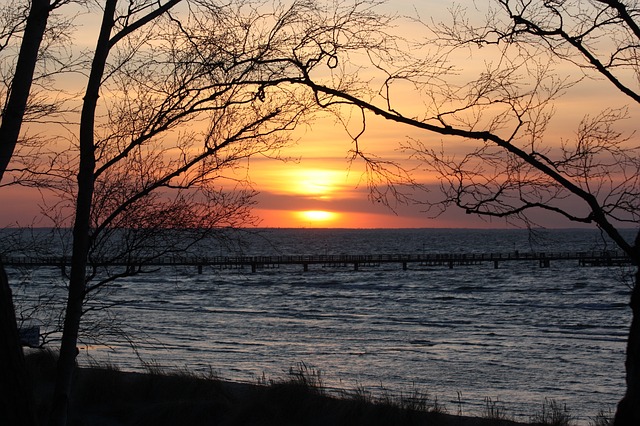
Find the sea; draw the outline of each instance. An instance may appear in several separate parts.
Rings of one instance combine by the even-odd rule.
[[[352,265],[310,265],[306,272],[299,264],[261,269],[205,267],[155,267],[136,275],[115,280],[88,298],[79,357],[80,365],[111,365],[123,370],[171,369],[216,375],[224,379],[252,383],[286,380],[291,371],[303,370],[320,377],[329,392],[365,392],[373,396],[425,395],[452,414],[482,415],[490,405],[499,407],[515,420],[528,421],[552,400],[582,425],[601,412],[613,412],[623,393],[625,348],[630,316],[628,305],[633,270],[632,266],[582,267],[575,261],[553,261],[544,269],[538,261],[501,262],[496,270],[493,263],[449,266],[410,264],[405,271],[400,264],[361,265],[356,271]],[[580,229],[543,230],[501,229],[257,229],[240,232],[234,244],[210,242],[200,255],[337,255],[459,253],[514,253],[596,251],[615,249],[598,230]],[[18,313],[23,323],[40,327],[48,346],[55,347],[66,283],[59,268],[42,267],[34,269],[8,268]],[[636,231],[629,229],[624,236],[632,242]]]

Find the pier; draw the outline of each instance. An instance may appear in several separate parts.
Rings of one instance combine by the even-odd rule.
[[[455,267],[490,264],[497,269],[504,262],[534,262],[544,269],[550,267],[553,261],[575,262],[580,266],[590,266],[594,267],[632,265],[632,261],[625,253],[618,251],[521,253],[517,252],[507,253],[453,253],[381,254],[301,255],[246,256],[181,256],[177,255],[151,258],[133,257],[122,259],[91,259],[89,266],[153,267],[172,266],[194,266],[201,274],[204,267],[215,267],[221,269],[249,269],[253,272],[263,269],[276,268],[285,265],[298,265],[306,272],[313,266],[338,268],[347,267],[356,271],[364,267],[371,267],[389,264],[400,264],[403,270],[418,269],[422,267],[444,267],[452,269]],[[16,267],[60,267],[63,271],[72,263],[69,256],[30,257],[26,256],[8,256],[1,259],[4,265]]]

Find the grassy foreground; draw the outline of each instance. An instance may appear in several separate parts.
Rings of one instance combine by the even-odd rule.
[[[296,369],[292,369],[288,377],[282,380],[247,384],[228,382],[215,377],[196,376],[186,373],[164,373],[150,367],[148,373],[121,372],[112,368],[79,368],[75,380],[70,416],[71,426],[114,426],[127,425],[148,426],[251,425],[261,426],[310,425],[326,426],[339,425],[349,426],[404,425],[455,426],[514,426],[523,424],[512,421],[502,409],[488,400],[483,417],[470,417],[448,414],[441,405],[423,395],[417,394],[396,398],[388,397],[374,398],[364,390],[345,392],[341,395],[331,395],[323,388],[320,374],[301,365]],[[55,373],[55,359],[49,352],[39,352],[26,357],[33,381],[39,417],[44,422],[48,411]],[[549,426],[570,426],[573,420],[552,404],[542,414],[534,417],[531,424]],[[607,426],[609,420],[604,417],[591,421],[594,426]]]

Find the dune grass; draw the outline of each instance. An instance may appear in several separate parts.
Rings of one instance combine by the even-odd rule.
[[[78,369],[75,379],[71,409],[71,425],[111,426],[130,425],[142,426],[211,425],[240,425],[359,426],[395,425],[464,426],[513,426],[517,425],[502,402],[486,398],[483,413],[475,418],[449,413],[445,407],[425,392],[416,389],[406,394],[394,395],[386,392],[376,395],[362,387],[349,391],[330,390],[325,387],[321,372],[301,363],[291,368],[283,378],[267,380],[264,376],[254,384],[228,382],[220,378],[212,370],[205,374],[195,374],[185,371],[166,371],[153,364],[146,366],[146,373],[122,372],[112,366],[96,366]],[[45,351],[32,354],[27,359],[34,386],[40,419],[45,424],[55,373],[55,358],[51,353]],[[545,426],[571,426],[576,424],[565,408],[551,399],[543,403],[541,412],[531,418],[530,425]],[[601,412],[589,422],[594,426],[610,426],[611,413]]]

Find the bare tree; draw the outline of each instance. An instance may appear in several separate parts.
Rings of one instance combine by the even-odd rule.
[[[48,0],[33,0],[30,5],[12,4],[3,6],[0,28],[0,54],[2,54],[2,90],[0,136],[0,183],[2,181],[10,160],[18,143],[23,122],[35,109],[28,104],[42,42],[45,37],[50,12],[63,2],[57,1],[52,3]],[[11,291],[3,265],[0,264],[0,309],[2,316],[0,323],[2,346],[1,360],[2,370],[2,387],[11,398],[3,398],[2,414],[4,419],[13,424],[32,425],[36,424],[33,396],[29,388],[21,345],[19,340]],[[11,52],[17,45],[17,53],[14,57]],[[18,44],[15,39],[20,39]]]
[[[407,24],[422,29],[425,39],[374,36],[359,44],[361,52],[360,72],[370,77],[362,84],[352,78],[348,62],[357,55],[345,44],[338,42],[307,52],[314,60],[293,60],[289,63],[298,68],[298,75],[289,80],[310,87],[319,105],[332,110],[340,117],[361,117],[360,130],[353,133],[354,155],[362,157],[377,172],[388,173],[384,163],[362,150],[362,138],[372,114],[442,138],[438,145],[416,138],[401,144],[411,159],[421,163],[423,169],[439,178],[442,197],[430,198],[425,206],[437,213],[455,205],[470,214],[501,218],[530,227],[537,225],[536,213],[560,215],[569,221],[597,226],[621,248],[636,264],[640,264],[640,233],[635,242],[625,240],[621,231],[626,225],[637,227],[640,217],[640,150],[633,129],[623,130],[637,110],[640,68],[638,64],[639,12],[637,3],[612,0],[577,1],[544,1],[498,0],[486,7],[483,22],[476,22],[464,8],[453,7],[451,23],[426,22],[415,16]],[[588,84],[610,86],[632,101],[630,106],[604,106],[601,111],[583,116],[572,137],[553,137],[549,130],[564,94]],[[631,293],[632,320],[628,340],[626,366],[627,393],[618,406],[615,425],[639,425],[640,421],[640,272]],[[475,66],[457,65],[456,59]],[[569,63],[573,72],[563,72]]]
[[[73,223],[72,261],[51,424],[65,424],[81,318],[86,311],[84,302],[115,278],[142,271],[142,266],[100,274],[93,261],[108,256],[158,256],[181,248],[174,243],[158,246],[159,239],[171,237],[172,229],[179,227],[192,233],[191,241],[196,241],[215,227],[232,226],[248,217],[252,193],[250,186],[238,191],[244,179],[236,174],[239,161],[253,155],[275,155],[286,140],[279,133],[292,129],[314,103],[302,96],[286,76],[293,69],[287,59],[314,61],[307,51],[332,45],[339,38],[351,37],[362,42],[360,23],[377,23],[366,2],[334,10],[309,0],[284,4],[241,2],[217,5],[210,1],[184,0],[122,2],[107,0],[102,7],[102,22],[95,48],[86,69],[88,81],[81,101],[77,97],[79,133],[70,132],[71,149],[63,149],[62,136],[45,144],[5,144],[2,139],[2,160],[13,167],[3,166],[11,175],[11,182],[35,186],[61,194],[55,215],[64,223]],[[40,99],[28,86],[19,92],[14,86],[5,93],[21,93],[22,101],[16,110],[32,111],[35,118],[47,117],[52,111],[46,91]],[[8,27],[3,43],[17,31]],[[3,118],[3,123],[15,124],[23,120]],[[73,128],[73,121],[62,120],[68,130]],[[22,47],[34,47],[27,42],[26,30]],[[16,71],[16,76],[31,79],[26,73]],[[44,18],[40,31],[48,29]],[[40,153],[47,151],[46,162]],[[27,95],[33,107],[28,109]],[[70,179],[77,174],[77,183]]]
[[[239,162],[255,155],[275,156],[288,140],[286,134],[316,105],[312,98],[288,81],[286,62],[301,40],[322,45],[325,39],[335,36],[335,18],[327,13],[322,22],[314,21],[319,10],[315,2],[296,2],[288,6],[239,2],[219,6],[207,1],[179,2],[175,0],[160,4],[154,1],[132,4],[110,0],[105,3],[101,27],[82,103],[77,156],[72,153],[65,159],[78,174],[77,185],[66,178],[72,173],[61,173],[61,179],[46,175],[46,186],[58,193],[73,217],[73,236],[68,298],[63,329],[51,424],[65,424],[78,338],[86,300],[116,278],[144,271],[144,263],[120,270],[100,271],[93,263],[106,259],[153,257],[179,251],[221,227],[235,226],[248,217],[253,190],[245,185]],[[349,21],[346,8],[338,19]],[[175,233],[178,228],[182,239],[176,243]]]

